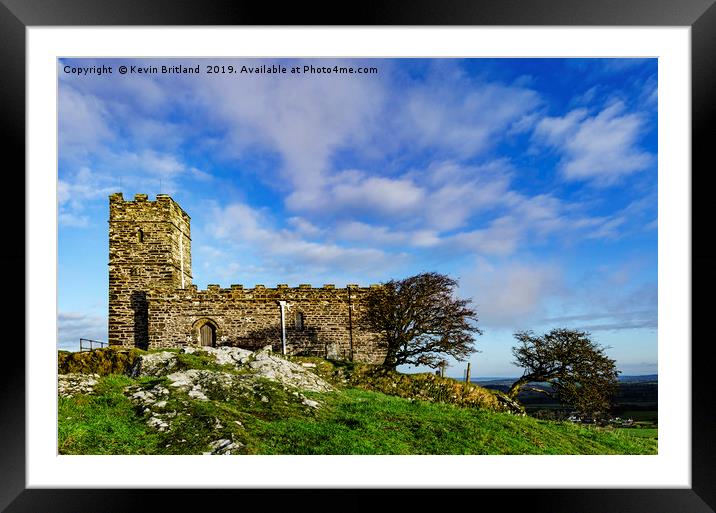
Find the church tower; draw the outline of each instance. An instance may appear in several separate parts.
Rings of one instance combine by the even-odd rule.
[[[185,289],[192,285],[191,258],[190,218],[172,198],[165,194],[158,194],[155,201],[149,201],[147,194],[136,194],[134,200],[125,201],[121,192],[109,196],[109,310],[108,323],[110,344],[146,349],[148,345],[147,292],[150,288]]]

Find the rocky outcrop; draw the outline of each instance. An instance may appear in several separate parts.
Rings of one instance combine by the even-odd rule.
[[[332,391],[333,387],[327,382],[302,366],[266,352],[259,352],[254,355],[254,358],[248,361],[247,366],[257,375],[265,378],[274,381],[303,390],[318,392],[325,392]]]
[[[152,376],[156,377],[165,375],[178,367],[179,362],[175,353],[168,352],[153,353],[145,354],[138,357],[130,371],[130,376],[134,377],[145,376]]]
[[[228,364],[229,365],[240,366],[247,363],[254,353],[248,350],[234,347],[205,347],[200,350],[195,348],[191,348],[187,347],[182,350],[185,352],[193,353],[198,352],[205,352],[213,356],[217,364],[222,365]]]
[[[230,365],[236,370],[254,377],[260,377],[302,390],[318,392],[327,392],[334,389],[330,384],[303,366],[289,361],[266,350],[254,352],[234,347],[202,348],[189,347],[181,349],[184,354],[205,354],[211,356],[217,365]],[[185,381],[194,383],[204,380],[213,380],[219,383],[231,380],[231,374],[214,371],[192,369],[185,371],[179,369],[180,365],[178,355],[166,351],[139,356],[131,371],[131,376],[168,376],[174,386],[182,387]],[[210,379],[207,373],[213,373]]]
[[[267,403],[278,399],[285,404],[293,402],[308,411],[315,410],[321,407],[321,402],[304,396],[303,391],[327,392],[334,389],[331,385],[305,367],[273,354],[267,348],[254,352],[234,347],[186,347],[179,353],[167,351],[140,355],[130,373],[134,377],[166,377],[166,382],[149,387],[138,384],[127,387],[124,392],[136,407],[148,426],[161,432],[172,432],[174,424],[188,400],[201,401],[251,401]],[[226,432],[217,418],[212,430],[215,437],[203,454],[219,455],[242,454],[244,445],[240,442],[226,437]],[[198,361],[193,357],[199,357],[202,368],[186,368]],[[278,394],[271,393],[271,388],[277,386]],[[267,387],[266,379],[277,384]],[[192,355],[192,358],[183,358],[181,353]]]
[[[234,442],[228,439],[220,439],[210,443],[211,450],[203,453],[205,455],[231,455],[233,452],[234,454],[241,451],[239,450],[245,445],[240,442]]]
[[[150,389],[142,389],[139,385],[134,385],[126,388],[124,392],[141,412],[146,419],[147,425],[159,431],[167,431],[170,426],[170,419],[177,414],[173,412],[164,412],[170,392],[167,388],[161,385],[156,385]]]
[[[98,383],[99,375],[95,374],[68,373],[70,374],[58,374],[58,394],[62,397],[69,397],[81,394],[90,394],[94,393],[94,386]]]

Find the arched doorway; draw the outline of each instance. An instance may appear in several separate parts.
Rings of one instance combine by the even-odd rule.
[[[207,322],[203,324],[200,328],[199,333],[200,337],[200,346],[215,346],[216,340],[216,331],[213,325]]]
[[[201,346],[216,346],[219,335],[219,328],[216,322],[209,318],[204,317],[197,320],[191,325],[192,339]]]

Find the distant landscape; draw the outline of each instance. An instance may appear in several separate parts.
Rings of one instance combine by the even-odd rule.
[[[614,406],[610,414],[625,420],[633,419],[635,427],[654,428],[658,427],[658,375],[653,373],[648,375],[625,375],[619,377],[619,389],[617,394],[614,398]],[[519,401],[523,404],[530,415],[544,418],[567,417],[571,412],[549,397],[545,395],[534,391],[524,390],[518,396]],[[470,382],[485,388],[505,392],[518,377],[481,377],[471,379]],[[532,382],[531,387],[548,389],[549,385]],[[465,378],[451,377],[457,381],[464,381]]]

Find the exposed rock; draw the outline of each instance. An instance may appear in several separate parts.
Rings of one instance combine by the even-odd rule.
[[[270,345],[256,352],[228,346],[215,347],[204,347],[200,350],[192,348],[192,352],[203,351],[213,356],[217,364],[224,365],[232,365],[238,369],[247,368],[252,370],[254,375],[278,382],[288,386],[310,391],[325,392],[334,390],[330,384],[315,374],[307,370],[307,367],[315,367],[315,363],[297,364],[273,354]],[[173,380],[180,379],[175,373]],[[195,375],[189,379],[195,382]],[[182,350],[187,352],[188,347]]]
[[[231,388],[237,386],[249,388],[248,383],[250,376],[240,376],[227,373],[205,370],[189,369],[175,372],[167,376],[170,382],[170,386],[187,392],[190,398],[206,401],[210,399],[206,392],[212,391],[215,399],[219,396],[228,394]]]
[[[320,403],[316,401],[306,398],[304,398],[302,402],[303,404],[312,408],[318,408],[320,407]]]
[[[182,389],[184,388],[188,389],[188,388],[192,387],[195,381],[198,377],[200,375],[201,371],[194,369],[190,369],[188,370],[180,371],[172,373],[167,376],[170,382],[170,386]]]
[[[153,416],[148,419],[147,424],[148,425],[160,431],[165,431],[169,429],[169,424],[162,419],[156,416]]]
[[[214,356],[217,364],[222,365],[226,364],[233,365],[242,365],[246,363],[254,353],[251,351],[239,348],[226,346],[221,346],[216,348],[207,346],[202,350]]]
[[[129,397],[132,402],[140,408],[143,414],[148,415],[153,413],[153,409],[163,409],[167,404],[167,400],[157,400],[161,397],[168,396],[169,390],[161,385],[156,385],[150,389],[146,390],[137,385],[132,385],[124,389],[124,393]]]
[[[131,377],[148,376],[163,376],[167,374],[177,367],[179,362],[177,357],[174,353],[163,351],[165,352],[152,353],[139,356],[136,361],[130,372]]]
[[[80,394],[90,394],[94,393],[94,388],[97,383],[99,378],[99,374],[87,374],[72,373],[68,374],[58,374],[58,394],[63,397],[68,397]]]
[[[148,403],[154,403],[156,400],[155,396],[149,391],[140,390],[132,394],[131,398],[136,402],[140,402],[145,404]]]
[[[203,392],[199,386],[195,385],[188,393],[188,396],[194,399],[205,401],[208,401],[208,398]]]
[[[273,381],[301,389],[306,390],[320,392],[325,392],[333,390],[333,387],[326,381],[309,371],[300,365],[271,354],[259,352],[255,354],[254,359],[250,360],[247,365],[251,369],[258,375]]]
[[[236,451],[245,445],[239,442],[233,442],[228,439],[221,439],[212,442],[209,444],[212,450],[209,452],[205,452],[202,454],[224,455],[228,455],[232,454],[232,451]]]

